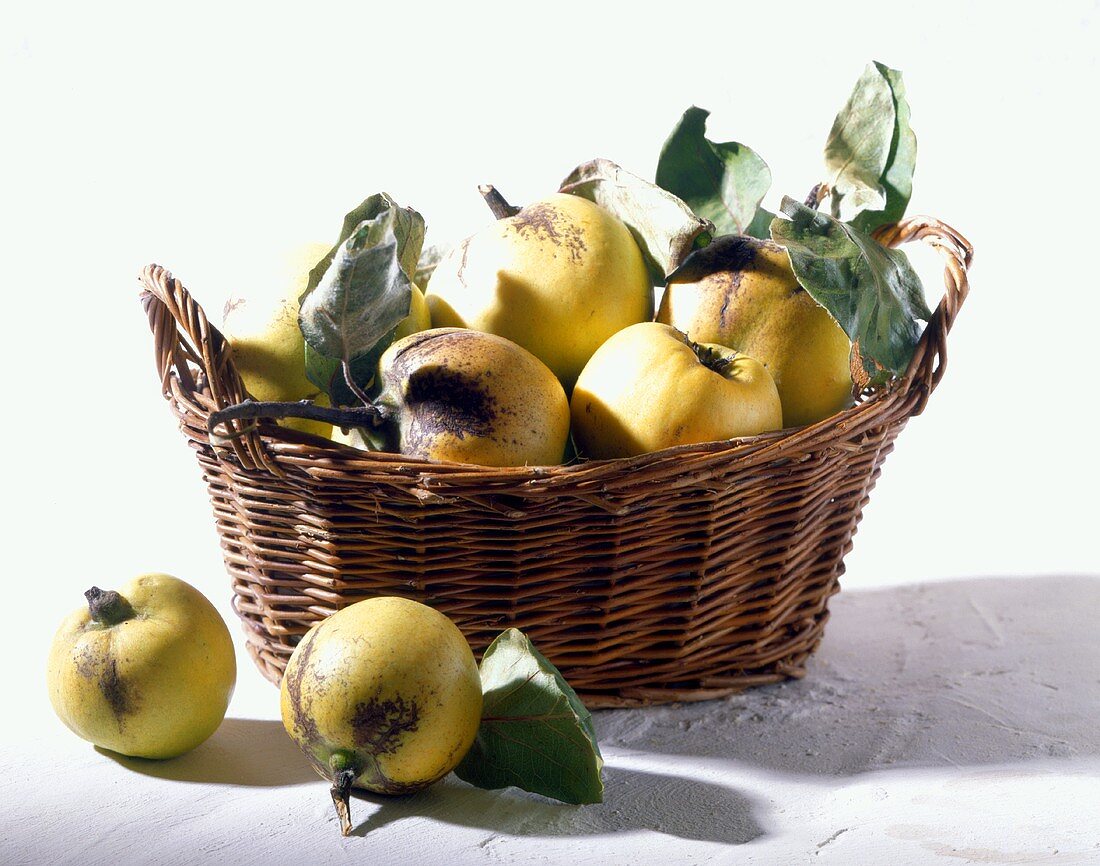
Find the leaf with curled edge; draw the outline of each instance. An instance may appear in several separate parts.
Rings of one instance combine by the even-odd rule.
[[[712,142],[705,135],[709,111],[692,105],[685,113],[662,147],[656,173],[656,184],[682,199],[697,214],[711,221],[718,235],[763,233],[755,236],[766,238],[771,215],[761,217],[759,204],[771,185],[771,172],[765,161],[750,148],[737,142]]]
[[[364,221],[375,222],[381,217],[392,221],[399,247],[398,256],[402,267],[410,279],[414,279],[423,247],[426,229],[422,215],[414,209],[400,206],[384,191],[370,196],[345,215],[337,241],[328,253],[310,272],[306,288],[298,300],[303,301],[318,285],[328,269],[340,247]]]
[[[833,194],[834,215],[840,216],[839,206],[841,202],[854,214],[866,209],[881,210],[886,206],[886,193],[881,180],[885,170],[896,120],[896,112],[890,84],[873,62],[859,78],[848,100],[835,119],[825,146],[824,157],[827,174],[827,183]]]
[[[409,313],[411,298],[411,281],[400,265],[397,242],[392,225],[381,222],[364,222],[341,246],[317,287],[303,299],[299,316],[299,323],[307,344],[326,357],[347,363],[369,351]]]
[[[480,668],[484,698],[482,720],[475,742],[455,771],[460,778],[480,788],[495,789],[512,786],[573,804],[599,803],[603,800],[602,760],[590,714],[554,665],[538,652],[529,639],[517,629],[508,629],[496,638],[484,654]]]
[[[775,218],[770,228],[773,240],[785,247],[798,283],[837,320],[852,342],[851,365],[853,380],[857,390],[884,383],[907,369],[923,330],[916,322],[931,318],[920,280],[902,251],[886,248],[864,232],[786,196],[780,211],[790,219]]]
[[[708,220],[696,215],[685,202],[670,192],[635,175],[606,159],[595,159],[580,165],[561,182],[560,191],[585,198],[605,208],[626,224],[641,249],[654,285],[663,284],[665,279],[683,260],[700,241],[714,232],[714,227]]]
[[[890,145],[880,182],[885,194],[885,206],[879,210],[866,209],[857,214],[851,221],[852,225],[864,232],[870,233],[880,225],[899,221],[904,215],[911,197],[917,150],[917,139],[910,125],[910,110],[901,73],[875,61],[874,66],[890,85],[895,111],[895,118]]]
[[[400,207],[384,192],[370,197],[345,217],[338,245],[311,271],[306,291],[302,297],[299,322],[305,341],[305,364],[307,377],[327,394],[333,406],[355,405],[361,402],[351,384],[365,391],[373,380],[378,357],[392,341],[397,324],[409,313],[412,281],[423,245],[424,219],[413,209]]]

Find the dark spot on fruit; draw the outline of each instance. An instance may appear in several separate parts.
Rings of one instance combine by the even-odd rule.
[[[91,648],[85,645],[76,661],[77,672],[82,676],[88,679],[94,678],[99,667],[98,660],[98,656],[93,652]]]
[[[288,694],[291,700],[294,724],[300,730],[305,741],[311,744],[316,744],[321,740],[315,721],[305,710],[302,699],[302,680],[308,668],[308,664],[312,653],[312,645],[316,632],[310,632],[299,646],[298,651],[300,655],[293,669],[285,675]]]
[[[381,701],[376,698],[366,702],[359,703],[355,708],[350,724],[354,733],[355,744],[370,751],[371,755],[392,754],[397,750],[402,735],[416,731],[419,725],[419,707],[415,700],[406,701],[399,695],[396,699]]]
[[[492,433],[497,410],[496,401],[487,389],[480,385],[478,381],[452,368],[430,365],[414,370],[409,376],[405,386],[405,403],[416,419],[420,437],[430,437],[444,431],[461,439],[468,435],[486,437]]]
[[[524,208],[510,220],[510,225],[520,236],[547,240],[566,250],[573,261],[579,261],[587,247],[579,227],[570,220],[556,208],[546,203],[537,203]]]
[[[119,719],[133,709],[133,697],[129,688],[124,682],[119,674],[116,660],[111,657],[99,678],[99,688],[115,716]]]
[[[743,274],[742,270],[725,272],[722,275],[727,282],[722,293],[722,301],[719,316],[719,321],[722,332],[726,332],[730,329],[729,314],[729,306],[731,301],[738,293],[740,289]]]

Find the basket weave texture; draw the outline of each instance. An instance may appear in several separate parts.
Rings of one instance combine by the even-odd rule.
[[[237,436],[211,436],[206,423],[210,414],[247,398],[228,345],[181,283],[160,266],[148,265],[141,277],[162,388],[200,462],[249,652],[264,676],[277,684],[297,642],[315,622],[352,603],[377,595],[401,595],[432,605],[456,621],[478,654],[505,627],[522,628],[592,708],[711,699],[804,673],[806,660],[819,643],[861,512],[896,437],[912,415],[919,414],[945,371],[947,335],[967,294],[972,247],[959,233],[933,218],[914,217],[876,232],[886,246],[923,239],[945,256],[945,291],[904,377],[865,393],[855,406],[817,424],[744,439],[672,448],[638,457],[551,467],[492,468],[427,462],[393,454],[364,452],[269,423],[229,421]]]

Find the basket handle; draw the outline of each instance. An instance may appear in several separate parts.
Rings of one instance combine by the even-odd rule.
[[[911,241],[923,241],[939,251],[945,259],[944,283],[945,293],[924,330],[904,377],[909,384],[910,391],[916,390],[916,402],[912,414],[917,415],[923,411],[931,394],[942,379],[947,363],[947,337],[961,307],[969,293],[968,271],[973,259],[973,248],[970,242],[956,230],[940,220],[926,216],[912,216],[894,224],[885,225],[874,231],[874,236],[880,243],[892,248]]]
[[[231,347],[218,329],[211,325],[204,312],[181,282],[166,269],[155,264],[144,267],[139,279],[143,287],[141,298],[154,338],[156,363],[163,394],[167,400],[184,400],[197,425],[206,434],[208,417],[211,413],[241,402],[249,396],[233,363]],[[269,457],[254,425],[244,421],[230,421],[232,435],[224,437],[208,436],[214,450],[228,449],[246,470],[262,468],[277,474],[283,474]],[[198,367],[202,379],[197,379],[190,365]],[[204,384],[210,395],[203,394]]]

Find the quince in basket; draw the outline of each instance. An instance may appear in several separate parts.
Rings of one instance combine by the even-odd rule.
[[[223,314],[222,332],[232,347],[235,366],[249,393],[259,401],[293,401],[312,398],[324,406],[327,402],[321,389],[306,377],[304,362],[304,340],[298,324],[299,298],[305,288],[309,271],[328,250],[328,245],[306,244],[292,251],[277,264],[277,273],[256,282],[267,290],[232,296],[227,302]],[[290,428],[323,436],[331,435],[331,424],[307,419],[288,418],[281,422]]]
[[[459,243],[436,267],[427,291],[433,325],[470,328],[504,336],[533,353],[548,366],[568,390],[587,361],[605,340],[626,326],[649,319],[652,314],[652,288],[643,256],[626,225],[607,210],[579,196],[557,193],[529,205]]]
[[[400,453],[433,460],[446,460],[496,466],[560,464],[569,434],[569,406],[561,384],[539,359],[515,343],[495,335],[467,329],[436,328],[406,337],[388,348],[379,362],[380,394],[374,404],[387,412],[393,445]]]
[[[773,242],[736,235],[717,238],[712,244],[691,254],[669,278],[656,319],[686,333],[692,340],[735,348],[760,361],[773,377],[782,403],[784,428],[814,423],[851,405],[853,385],[850,369],[851,342],[834,318],[803,289],[796,278],[785,250]]]
[[[683,444],[708,442],[763,433],[782,427],[782,410],[776,386],[767,370],[757,361],[718,344],[694,344],[682,332],[659,322],[640,322],[617,333],[597,350],[580,375],[571,398],[573,432],[579,446],[593,458],[628,457]]]
[[[560,464],[569,436],[569,405],[561,384],[541,361],[518,345],[499,336],[466,329],[437,328],[411,335],[392,344],[378,363],[381,392],[373,403],[385,418],[376,434],[385,437],[381,443],[387,450],[430,460],[442,460],[491,466]],[[371,447],[359,428],[344,434],[338,427],[332,438],[360,448]]]

